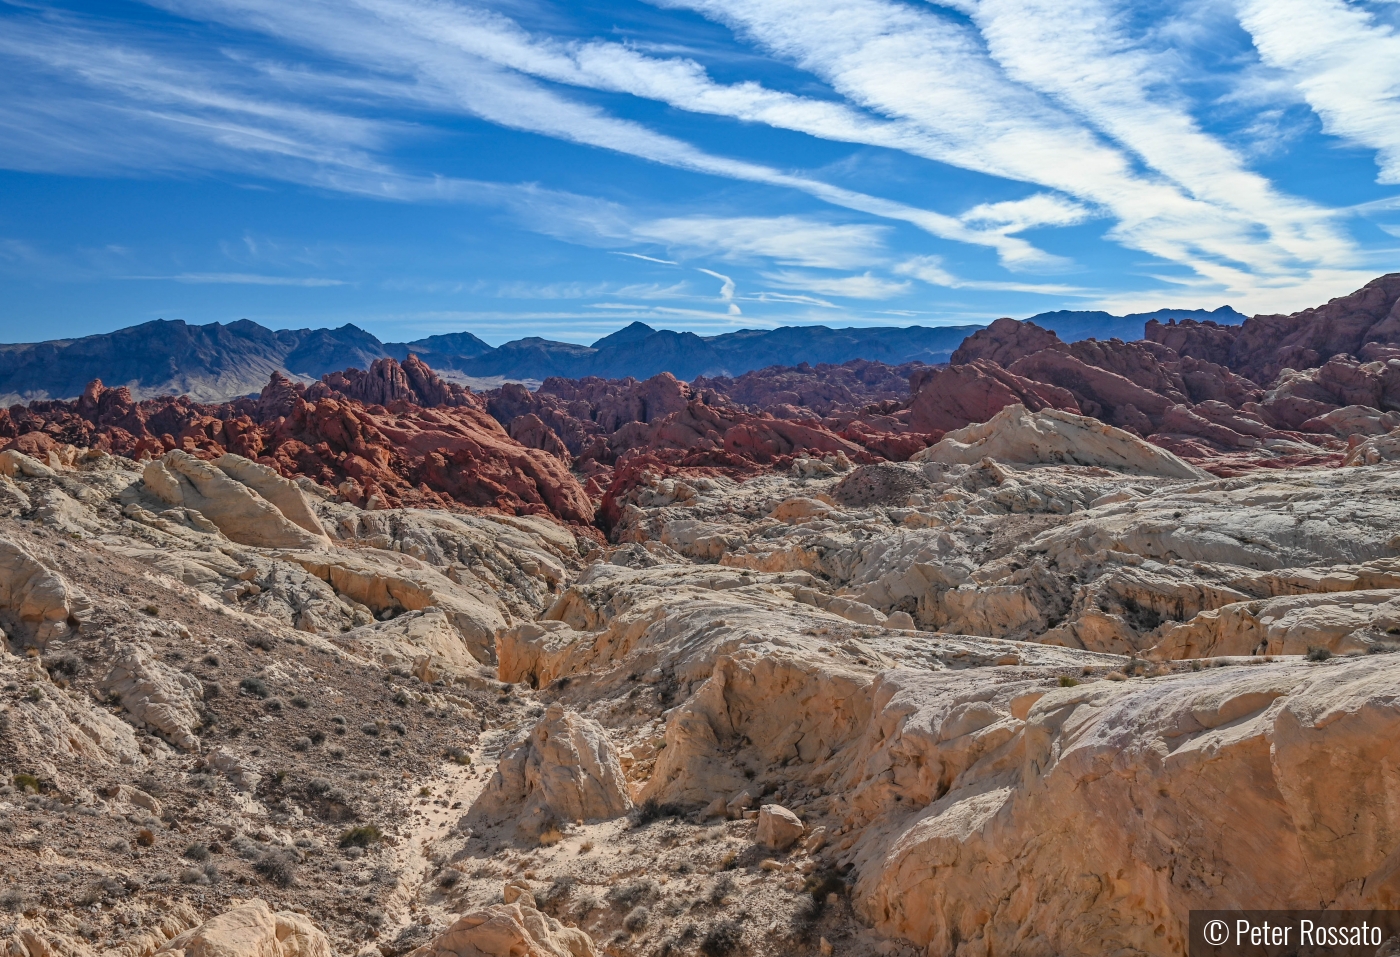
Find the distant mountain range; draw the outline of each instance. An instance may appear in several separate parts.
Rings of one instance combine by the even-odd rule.
[[[353,367],[365,369],[378,357],[405,359],[410,351],[447,376],[485,385],[506,381],[537,382],[551,376],[649,377],[665,370],[686,381],[701,375],[735,375],[773,365],[837,363],[859,358],[897,364],[911,361],[940,364],[981,324],[943,327],[876,327],[833,329],[823,326],[782,327],[769,330],[744,330],[713,336],[654,329],[638,321],[587,346],[532,337],[493,347],[468,332],[437,335],[410,342],[385,342],[351,324],[335,329],[270,330],[250,320],[194,326],[178,321],[158,320],[108,333],[72,339],[0,346],[0,404],[77,397],[95,377],[110,386],[126,385],[137,399],[160,394],[188,394],[197,401],[219,401],[259,391],[275,369],[308,379]],[[1217,310],[1167,310],[1121,317],[1102,312],[1052,312],[1031,318],[1069,342],[1089,337],[1138,339],[1147,319],[1192,318],[1235,324],[1245,318],[1227,306]]]

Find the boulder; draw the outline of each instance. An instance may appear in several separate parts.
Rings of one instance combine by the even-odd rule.
[[[766,848],[776,851],[785,851],[796,843],[804,834],[804,826],[796,814],[786,808],[776,804],[761,805],[758,813],[756,837],[757,842]]]
[[[631,809],[632,802],[616,748],[600,723],[566,710],[559,702],[548,709],[529,736],[502,756],[496,772],[476,808],[486,814],[507,814],[515,818],[523,831],[536,834],[548,824],[616,818]]]
[[[526,897],[521,896],[512,903],[498,904],[462,916],[432,941],[411,952],[410,957],[597,957],[597,949],[588,934],[576,928],[568,927],[526,903]]]
[[[307,917],[289,911],[273,912],[262,899],[253,899],[219,915],[177,936],[154,953],[168,957],[332,957],[333,952],[327,936]]]
[[[66,637],[77,623],[91,611],[91,603],[57,572],[48,568],[22,547],[11,541],[0,539],[0,607],[10,612],[31,634],[37,645],[42,648],[50,641]]]
[[[990,421],[950,432],[942,440],[915,456],[916,461],[971,465],[987,457],[1002,463],[1033,465],[1062,464],[1103,467],[1126,473],[1184,479],[1202,479],[1208,474],[1175,456],[1137,437],[1089,417],[1051,409],[1033,412],[1018,404],[1001,409]]]
[[[1373,465],[1385,462],[1400,461],[1400,428],[1384,435],[1371,437],[1349,448],[1342,464],[1346,467]]]

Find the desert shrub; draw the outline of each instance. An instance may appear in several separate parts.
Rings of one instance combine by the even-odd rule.
[[[726,898],[735,892],[736,884],[732,876],[723,874],[715,883],[710,892],[709,901],[713,906],[720,906]]]
[[[401,707],[405,707],[410,703],[412,699],[403,689],[399,689],[394,695],[392,699],[393,703]]]
[[[631,827],[643,827],[663,818],[678,817],[684,815],[686,808],[682,805],[670,802],[659,802],[654,798],[650,798],[634,809],[631,818]]]
[[[1076,679],[1070,676],[1063,675],[1059,677],[1058,682],[1059,687],[1069,688],[1078,686],[1081,683]]]
[[[23,909],[24,903],[24,897],[22,892],[15,888],[7,888],[0,891],[0,911],[11,912],[17,912]]]
[[[311,701],[303,695],[297,694],[290,699],[290,703],[297,708],[306,709],[311,707]]]
[[[155,834],[149,829],[142,829],[137,833],[136,842],[140,847],[152,847],[155,843]]]
[[[639,906],[632,909],[623,919],[623,927],[630,933],[637,933],[646,927],[650,919],[650,910],[644,906]]]
[[[611,887],[606,896],[615,908],[629,910],[645,902],[649,902],[659,894],[660,886],[655,880],[648,878],[641,878]]]
[[[277,713],[283,711],[283,702],[278,698],[274,697],[266,700],[263,705],[266,711]]]
[[[13,776],[12,783],[20,792],[31,791],[37,794],[41,789],[41,785],[39,780],[36,776],[25,773],[18,773]]]
[[[269,688],[265,681],[255,676],[250,676],[243,679],[240,683],[240,690],[249,695],[261,699],[265,699],[269,697],[271,693]]]
[[[1331,658],[1332,654],[1329,649],[1322,647],[1313,647],[1308,649],[1306,656],[1307,661],[1318,662],[1325,661]]]
[[[180,877],[181,883],[204,885],[216,883],[221,878],[217,865],[211,861],[182,870]]]
[[[701,938],[700,951],[708,957],[726,957],[741,946],[743,938],[742,928],[735,920],[725,919],[713,923]]]
[[[460,871],[448,868],[437,879],[438,886],[444,889],[450,889],[456,886],[460,882],[462,875]]]
[[[201,863],[208,860],[211,853],[209,848],[205,844],[196,842],[188,845],[183,853],[183,856],[193,861]]]
[[[382,831],[374,825],[359,825],[346,830],[341,836],[338,844],[342,847],[356,847],[365,848],[379,842],[383,837]]]
[[[394,722],[388,725],[389,729],[402,737],[407,734],[407,729],[405,725],[400,722]]]
[[[360,729],[363,734],[373,737],[377,737],[380,733],[377,725],[372,722],[367,722],[361,725]]]
[[[269,881],[281,887],[291,887],[295,882],[298,860],[296,856],[288,851],[273,850],[265,853],[253,864],[253,869],[260,875]]]
[[[308,737],[304,736],[298,738],[292,743],[292,747],[295,751],[302,752],[308,751],[312,746],[312,740]]]
[[[51,675],[70,677],[75,676],[83,670],[82,660],[75,655],[70,653],[45,660],[44,665]]]

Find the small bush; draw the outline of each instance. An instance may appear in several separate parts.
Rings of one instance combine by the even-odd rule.
[[[1078,680],[1069,676],[1063,675],[1058,678],[1058,686],[1064,688],[1077,687],[1080,683]]]
[[[207,885],[214,883],[219,879],[219,873],[216,864],[208,863],[201,866],[190,867],[182,871],[180,875],[181,882],[186,884]]]
[[[329,749],[328,753],[332,760],[340,761],[344,759],[346,755],[345,749],[340,747],[334,747]]]
[[[455,887],[460,881],[462,876],[461,872],[454,869],[448,869],[440,875],[437,882],[440,887],[446,890]]]
[[[306,709],[311,707],[311,701],[303,695],[297,694],[290,699],[290,703],[297,708]]]
[[[679,804],[669,802],[661,803],[654,798],[650,798],[634,809],[631,820],[632,827],[644,827],[660,819],[685,815],[686,808]]]
[[[312,742],[311,738],[303,736],[298,738],[292,743],[292,747],[295,751],[302,752],[308,751],[312,746]]]
[[[607,893],[607,897],[614,907],[629,910],[643,903],[654,899],[659,893],[659,885],[655,880],[648,878],[642,878],[612,887]]]
[[[636,934],[646,927],[650,919],[650,910],[644,906],[638,906],[627,913],[623,920],[623,927],[630,933]]]
[[[400,689],[395,694],[393,697],[393,703],[401,707],[405,707],[410,703],[412,699],[404,690]]]
[[[17,912],[23,909],[24,903],[24,896],[20,890],[13,888],[7,888],[0,892],[0,911],[11,912]]]
[[[193,861],[201,863],[208,860],[210,856],[210,850],[205,844],[196,842],[188,845],[183,854],[184,857]]]
[[[250,676],[243,679],[240,683],[240,689],[247,694],[260,699],[265,699],[269,697],[271,693],[269,688],[265,681],[255,676]]]
[[[75,676],[83,670],[82,661],[75,654],[66,654],[47,660],[44,665],[51,675],[71,677]]]
[[[22,792],[31,791],[38,794],[42,788],[39,779],[33,775],[25,773],[14,774],[12,781],[14,786]]]
[[[378,726],[372,722],[367,722],[361,725],[360,729],[363,734],[373,737],[377,737],[380,732]]]
[[[454,763],[464,766],[469,766],[472,762],[470,754],[466,749],[456,747],[447,749],[446,756]]]
[[[155,843],[155,834],[149,829],[142,829],[137,833],[136,842],[140,847],[152,847]]]
[[[272,636],[260,633],[248,641],[249,646],[255,648],[268,652],[272,651],[276,646],[276,641]]]
[[[700,943],[700,951],[708,957],[726,957],[742,945],[743,934],[742,927],[734,920],[725,919],[714,923],[703,936]]]
[[[383,834],[381,830],[373,825],[360,825],[349,829],[343,833],[339,841],[339,846],[343,848],[352,847],[366,848],[382,840]]]
[[[320,745],[326,740],[326,736],[324,732],[318,729],[312,731],[308,737],[313,745]]]
[[[262,855],[253,865],[254,870],[264,878],[281,887],[288,887],[294,885],[298,860],[295,855],[287,851],[273,850]]]
[[[1306,656],[1307,661],[1318,662],[1329,660],[1333,655],[1329,649],[1322,647],[1313,647],[1308,649]]]
[[[407,729],[405,725],[399,722],[393,722],[388,726],[390,730],[401,736],[407,735]]]
[[[276,713],[283,711],[283,702],[279,699],[275,697],[267,699],[264,703],[264,707],[267,711]]]

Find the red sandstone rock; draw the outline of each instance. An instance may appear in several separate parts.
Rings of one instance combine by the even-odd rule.
[[[910,378],[914,394],[909,406],[911,431],[923,433],[944,432],[977,422],[986,422],[1005,406],[1020,403],[1032,412],[1052,408],[1075,412],[1081,411],[1072,394],[1066,390],[1015,375],[989,360],[979,359],[971,363],[927,370]]]
[[[978,359],[987,359],[1005,367],[1024,357],[1061,343],[1056,333],[1029,322],[1023,322],[1001,317],[987,327],[966,338],[957,350],[950,356],[950,364],[957,365],[969,364]]]

